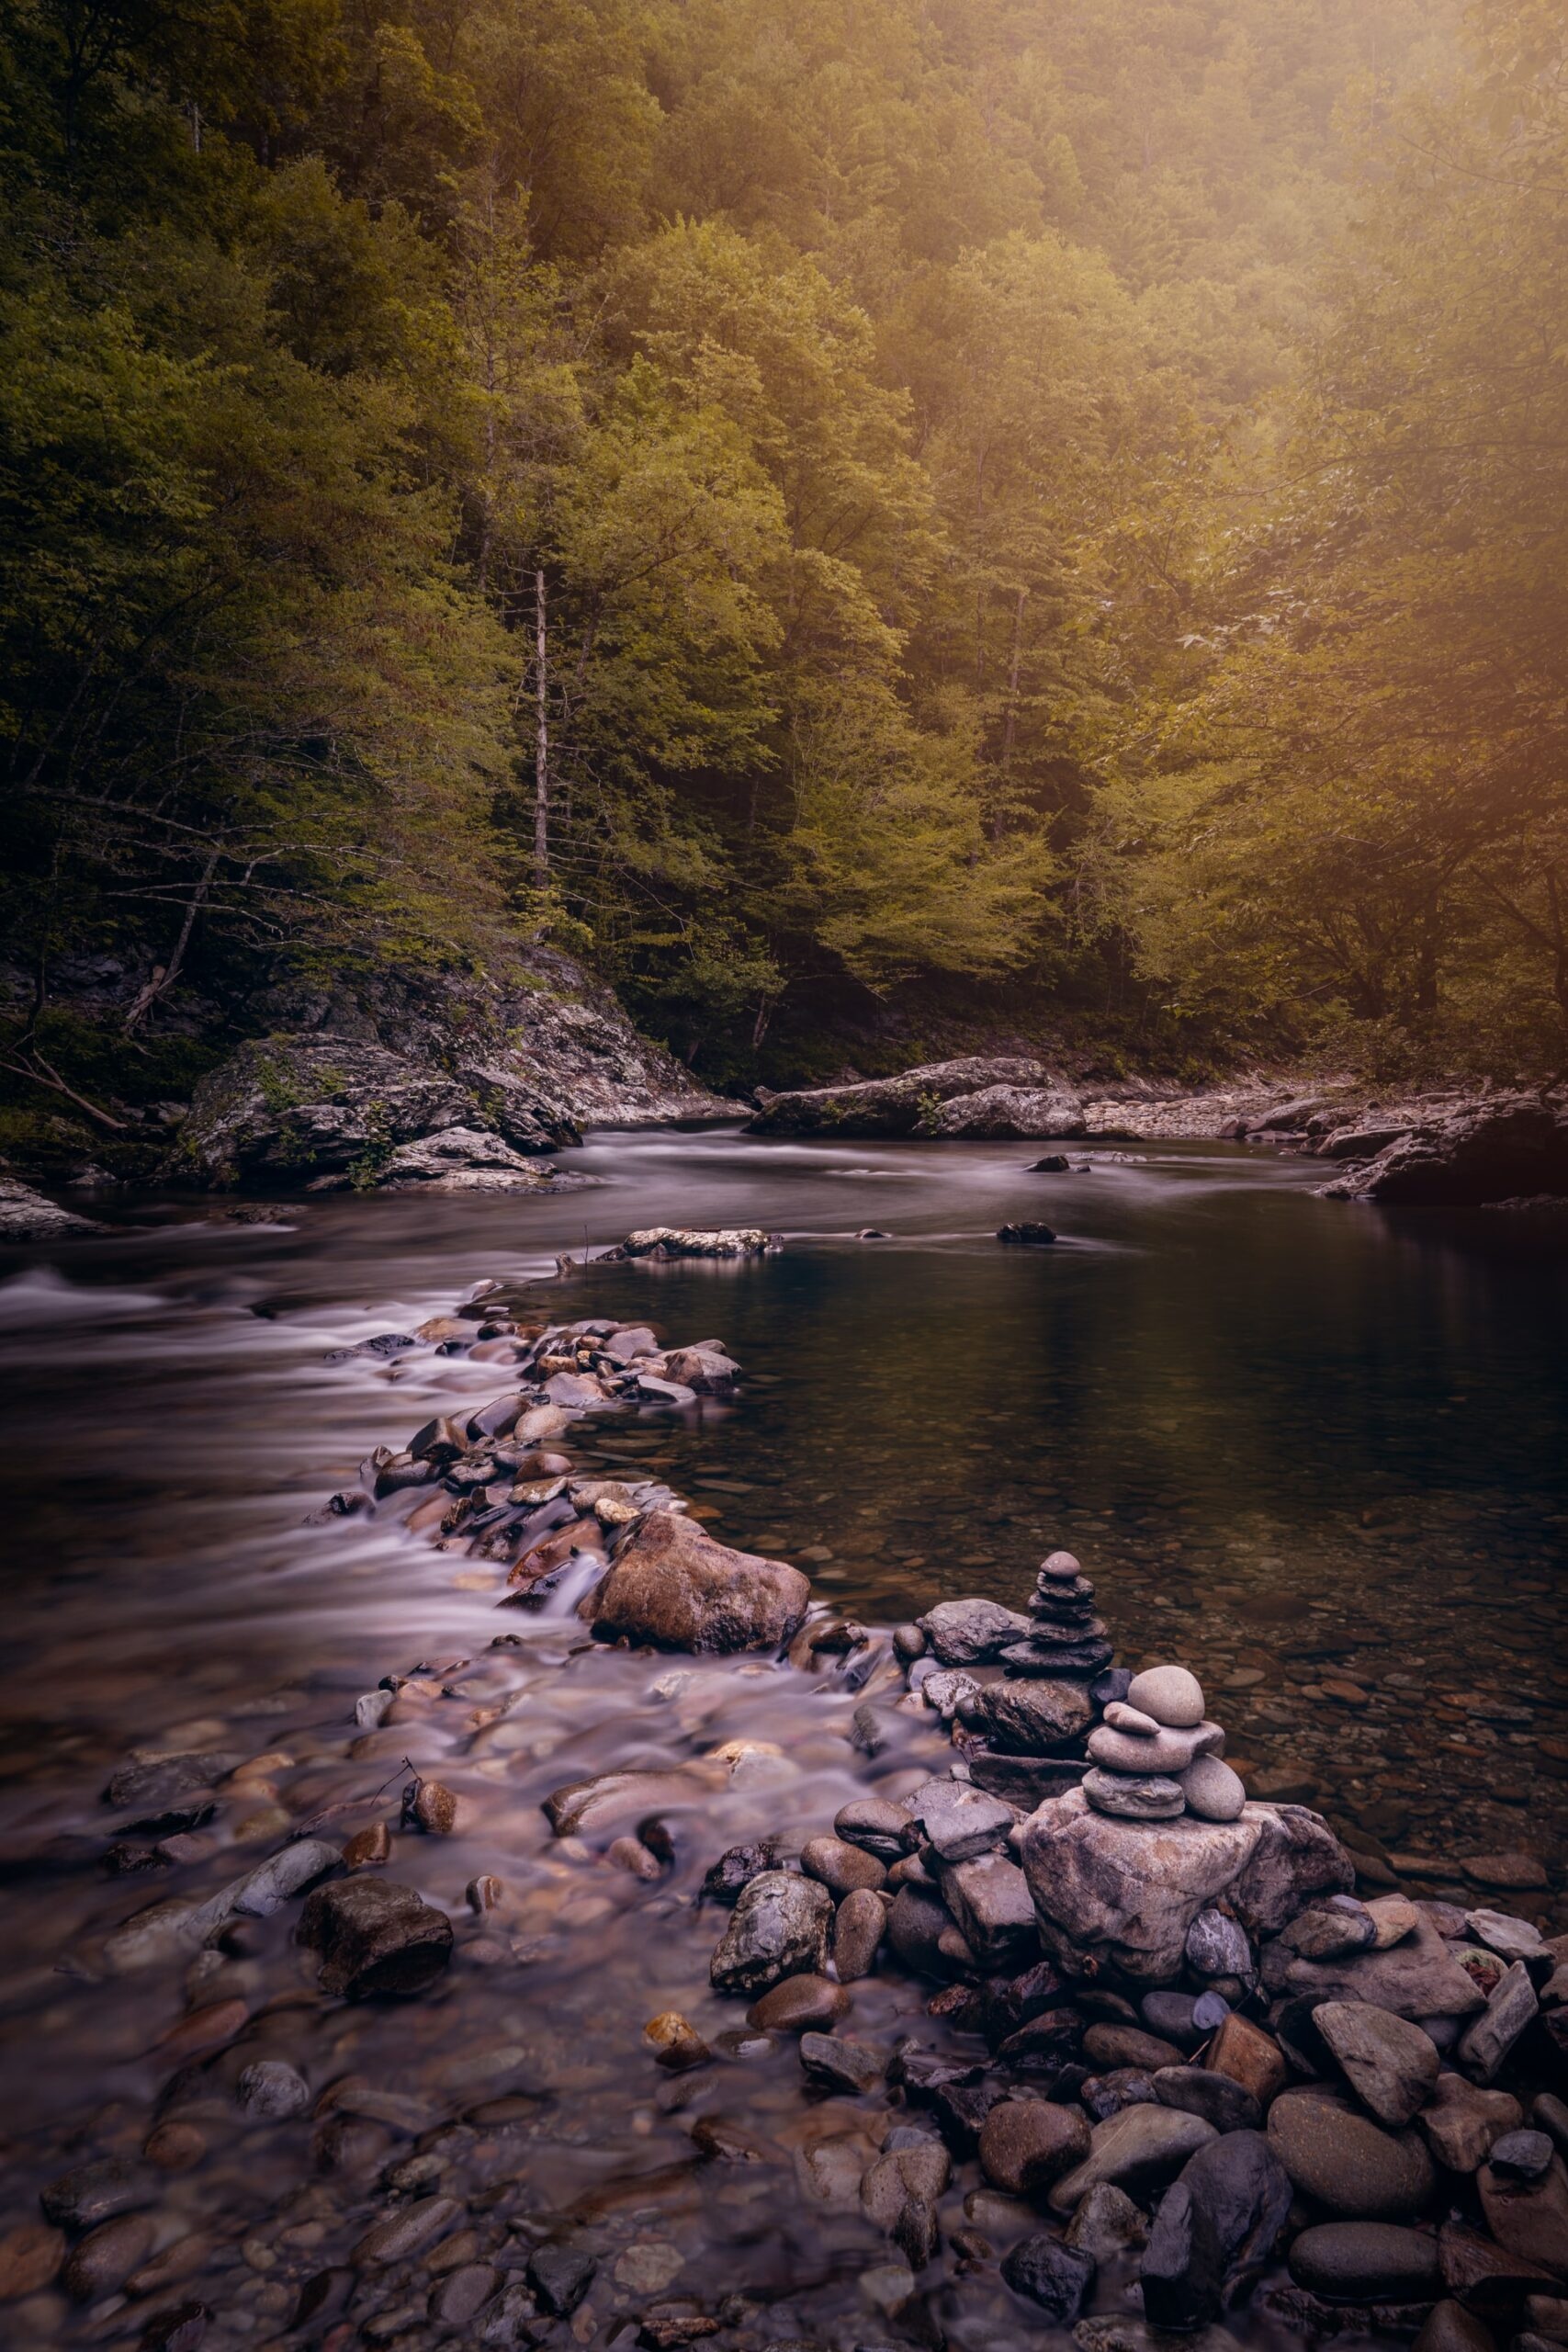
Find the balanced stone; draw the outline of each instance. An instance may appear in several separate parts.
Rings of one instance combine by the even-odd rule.
[[[916,1621],[938,1658],[945,1665],[971,1665],[998,1657],[1008,1645],[1029,1635],[1032,1622],[1021,1613],[984,1598],[973,1597],[939,1603]]]
[[[1218,1751],[1224,1736],[1219,1725],[1201,1721],[1197,1725],[1180,1728],[1161,1727],[1153,1736],[1137,1736],[1102,1724],[1090,1735],[1087,1747],[1092,1760],[1111,1770],[1133,1774],[1183,1772],[1199,1755]]]
[[[1204,1715],[1203,1694],[1199,1681],[1189,1670],[1174,1664],[1146,1669],[1134,1677],[1127,1694],[1127,1703],[1155,1718],[1158,1724],[1179,1729],[1195,1728],[1202,1724]]]
[[[1097,1813],[1122,1819],[1153,1821],[1172,1819],[1182,1814],[1185,1804],[1181,1783],[1175,1779],[1156,1774],[1136,1775],[1097,1769],[1088,1772],[1081,1785],[1085,1798]]]
[[[1215,1822],[1227,1822],[1239,1818],[1247,1801],[1246,1787],[1238,1775],[1216,1755],[1201,1755],[1179,1777],[1189,1811],[1201,1819]]]
[[[1043,1563],[1040,1573],[1042,1577],[1065,1580],[1077,1577],[1081,1572],[1079,1561],[1069,1551],[1058,1550],[1050,1554]]]
[[[1049,1647],[1030,1640],[1015,1643],[1000,1653],[1000,1663],[1012,1674],[1075,1675],[1088,1678],[1098,1674],[1113,1655],[1111,1643],[1105,1639],[1093,1639]]]
[[[967,1724],[983,1731],[989,1745],[1004,1750],[1025,1754],[1041,1754],[1059,1744],[1077,1738],[1093,1720],[1093,1708],[1080,1684],[1047,1677],[1020,1684],[1004,1680],[987,1684],[963,1702],[962,1718]]]
[[[1152,1738],[1157,1736],[1161,1727],[1153,1718],[1123,1702],[1113,1701],[1104,1708],[1104,1721],[1115,1730],[1132,1735]]]

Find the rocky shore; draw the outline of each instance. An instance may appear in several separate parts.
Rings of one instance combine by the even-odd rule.
[[[1021,1607],[959,1597],[894,1628],[855,1623],[820,1603],[796,1564],[721,1544],[658,1472],[662,1422],[731,1408],[747,1374],[716,1338],[667,1344],[650,1322],[539,1315],[539,1294],[486,1283],[455,1313],[375,1343],[387,1360],[423,1350],[470,1382],[464,1399],[371,1454],[321,1516],[423,1540],[502,1605],[489,1649],[392,1667],[375,1689],[291,1694],[190,1724],[186,1745],[127,1758],[105,1788],[101,1917],[49,1960],[86,2048],[101,2050],[98,2102],[0,2148],[0,2286],[12,2340],[180,2351],[444,2344],[767,2347],[987,2345],[1046,2325],[1096,2352],[1372,2335],[1440,2352],[1568,2343],[1567,1939],[1552,1937],[1542,1899],[1410,1900],[1305,1806],[1248,1792],[1194,1677],[1171,1658],[1119,1663],[1115,1611],[1071,1554],[1047,1555]],[[629,1261],[694,1247],[762,1252],[766,1234],[649,1231],[623,1244]]]

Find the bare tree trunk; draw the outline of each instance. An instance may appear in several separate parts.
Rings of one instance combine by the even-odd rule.
[[[221,854],[216,847],[210,852],[203,873],[187,903],[175,945],[167,965],[155,965],[150,979],[141,987],[126,1014],[123,1034],[129,1037],[158,1000],[169,992],[181,972],[197,916],[207,897]]]
[[[547,886],[549,878],[548,813],[548,740],[547,646],[547,596],[545,572],[541,567],[536,570],[536,707],[534,851],[536,881],[541,888]]]

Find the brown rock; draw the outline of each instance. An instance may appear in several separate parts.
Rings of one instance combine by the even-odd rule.
[[[1078,1789],[1042,1804],[1022,1827],[1021,1854],[1046,1955],[1066,1973],[1080,1976],[1110,1964],[1139,1984],[1173,1982],[1182,1966],[1186,1932],[1200,1909],[1235,1880],[1258,1845],[1267,1807],[1248,1806],[1238,1821],[1213,1825],[1185,1816],[1158,1822],[1122,1820],[1093,1812]]]
[[[1424,2145],[1413,2133],[1390,2133],[1335,2098],[1307,2090],[1286,2091],[1273,2101],[1267,2120],[1268,2141],[1295,2187],[1336,2215],[1365,2220],[1404,2220],[1420,2211],[1433,2189],[1436,2177]]]
[[[413,1888],[396,1882],[358,1876],[319,1886],[307,1900],[298,1931],[299,1942],[321,1954],[320,1982],[323,1990],[357,1998],[377,1995],[410,1996],[424,1991],[446,1967],[451,1956],[453,1931],[447,1916],[423,1901]]]
[[[1184,2054],[1174,2045],[1138,2028],[1117,2022],[1100,2022],[1090,2026],[1084,2035],[1083,2056],[1100,2071],[1130,2067],[1153,2072],[1164,2067],[1181,2066]]]
[[[209,2005],[188,2014],[162,2034],[153,2047],[157,2056],[180,2063],[223,2047],[243,2028],[249,2014],[247,2004],[239,1998]]]
[[[1495,2141],[1505,2132],[1519,2128],[1524,2119],[1519,2102],[1507,2094],[1476,2087],[1456,2073],[1440,2074],[1428,2102],[1417,2121],[1439,2164],[1458,2173],[1472,2173],[1486,2158]]]
[[[1224,2075],[1248,2091],[1265,2111],[1288,2083],[1288,2068],[1283,2054],[1272,2038],[1249,2021],[1233,2013],[1227,2017],[1216,2032],[1203,2062],[1208,2069]]]
[[[1482,2320],[1450,2297],[1434,2305],[1415,2339],[1413,2352],[1497,2352],[1494,2336]]]
[[[990,2109],[979,2134],[979,2163],[993,2187],[1013,2193],[1032,2196],[1045,2190],[1061,2176],[1088,2158],[1091,2143],[1089,2124],[1080,2110],[1041,2099],[1006,2098]]]
[[[118,2290],[147,2258],[156,2235],[156,2222],[146,2213],[127,2213],[107,2222],[88,2233],[75,2247],[63,2268],[62,2282],[73,2301],[94,2302]]]
[[[443,1836],[454,1835],[459,1827],[460,1809],[458,1797],[442,1783],[431,1781],[418,1782],[412,1806],[413,1818],[421,1828],[429,1834]]]
[[[824,1976],[807,1972],[786,1977],[762,1996],[748,2011],[749,2022],[762,2030],[799,2032],[828,2028],[848,2014],[852,1999],[843,1986]]]
[[[1551,2273],[1505,2250],[1492,2239],[1461,2223],[1444,2221],[1438,2233],[1439,2267],[1445,2290],[1470,2309],[1489,2312],[1516,2312],[1524,2296],[1551,2288],[1555,2282]]]
[[[786,1563],[733,1550],[707,1536],[693,1520],[667,1510],[649,1511],[623,1544],[608,1573],[582,1604],[581,1613],[599,1631],[671,1648],[723,1653],[783,1646],[804,1620],[811,1591],[807,1577]]]
[[[838,1897],[860,1889],[877,1890],[886,1883],[886,1871],[882,1862],[858,1846],[825,1835],[807,1841],[801,1850],[801,1865],[806,1873],[824,1884]]]
[[[1277,1988],[1289,1993],[1364,2002],[1408,2019],[1471,2015],[1485,2007],[1485,1997],[1454,1956],[1428,1917],[1422,1915],[1415,1929],[1386,1950],[1372,1949],[1335,1960],[1316,1961],[1297,1957],[1291,1960]]]
[[[143,2145],[143,2155],[160,2171],[177,2173],[192,2169],[202,2161],[208,2151],[207,2136],[193,2123],[172,2120],[158,2124]]]
[[[877,1952],[886,1931],[888,1908],[875,1892],[863,1888],[850,1893],[838,1906],[834,1920],[832,1955],[840,1983],[844,1984],[866,1977],[874,1971]]]
[[[679,2012],[671,2010],[661,2013],[651,2019],[644,2029],[644,2040],[656,2056],[660,2064],[672,2072],[685,2071],[706,2061],[712,2053],[695,2028]]]
[[[0,2301],[12,2301],[32,2294],[50,2285],[58,2274],[64,2257],[66,2240],[63,2233],[42,2222],[23,2222],[0,2236]]]
[[[1510,2255],[1568,2279],[1568,2173],[1560,2155],[1553,2155],[1547,2172],[1530,2182],[1503,2177],[1488,2163],[1482,2165],[1476,2177],[1483,2215],[1493,2237]]]
[[[351,1837],[343,1849],[343,1859],[345,1868],[351,1871],[384,1865],[391,1857],[391,1834],[388,1823],[381,1821],[365,1827]]]

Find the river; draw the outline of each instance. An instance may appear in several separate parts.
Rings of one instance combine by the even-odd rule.
[[[595,1135],[560,1163],[602,1182],[561,1197],[332,1195],[247,1207],[152,1193],[114,1208],[123,1231],[0,1263],[7,1673],[0,1685],[6,2211],[26,2215],[51,2165],[137,2149],[171,2071],[156,2044],[188,2003],[238,2000],[276,2020],[314,2086],[352,2069],[474,2110],[462,2161],[500,2134],[514,2198],[598,2235],[600,2282],[574,2324],[579,2342],[718,2267],[735,2292],[837,2336],[868,2256],[859,2217],[780,2214],[772,2165],[804,2161],[795,2071],[735,2040],[730,2102],[764,2153],[700,2196],[678,2164],[649,2210],[617,2189],[690,2125],[637,2042],[653,2010],[707,1999],[701,2030],[726,2030],[723,2007],[693,1988],[718,1928],[690,1896],[725,1837],[808,1834],[867,1781],[843,1734],[853,1696],[743,1662],[669,1674],[581,1645],[569,1621],[539,1623],[490,1666],[503,1574],[365,1518],[304,1523],[376,1444],[507,1384],[471,1357],[345,1355],[376,1334],[411,1331],[490,1278],[518,1287],[533,1315],[649,1319],[673,1342],[719,1338],[745,1369],[738,1396],[574,1434],[578,1463],[649,1470],[691,1498],[716,1535],[807,1566],[821,1599],[878,1623],[967,1591],[1020,1604],[1043,1552],[1065,1544],[1082,1557],[1128,1663],[1174,1655],[1195,1668],[1253,1785],[1314,1802],[1371,1858],[1375,1883],[1442,1890],[1465,1852],[1529,1850],[1556,1876],[1568,1849],[1568,1749],[1562,1712],[1565,1260],[1506,1215],[1404,1216],[1314,1197],[1313,1165],[1224,1146],[1087,1147],[1084,1170],[1031,1174],[1029,1146],[775,1142],[713,1130]],[[142,1903],[209,1885],[332,1805],[346,1826],[389,1811],[404,1754],[468,1758],[475,1804],[461,1838],[417,1844],[421,1886],[458,1914],[466,1879],[493,1869],[509,1886],[504,1938],[408,2023],[318,2006],[283,1920],[179,1973],[106,1970],[102,1939]],[[158,2244],[211,2235],[186,2274],[216,2311],[209,2344],[268,2341],[289,2319],[299,2277],[331,2256],[348,2191],[311,2181],[308,2122],[238,2136],[194,2098],[212,2154],[167,2188]],[[734,1737],[753,1745],[655,1895],[592,1855],[553,1853],[538,1798],[579,1772],[701,1755]],[[106,1876],[104,1782],[130,1754],[189,1747],[259,1757],[248,1817],[232,1805],[172,1874]],[[650,1224],[761,1225],[784,1237],[778,1252],[742,1263],[587,1267],[556,1278],[555,1260]],[[355,1694],[434,1660],[467,1704],[502,1690],[508,1713],[492,1736],[402,1723],[353,1743]],[[118,2298],[73,2317],[52,2291],[17,2304],[26,2341],[113,2340]],[[857,2001],[856,2032],[921,2019],[920,1988],[878,1982]],[[1006,2317],[983,2293],[940,2323],[952,2341],[990,2343]],[[941,1741],[917,1725],[878,1767],[896,1777],[940,1761]],[[1049,1217],[1055,1248],[1003,1249],[994,1229],[1016,1216]],[[234,2250],[263,2209],[305,2236]]]

